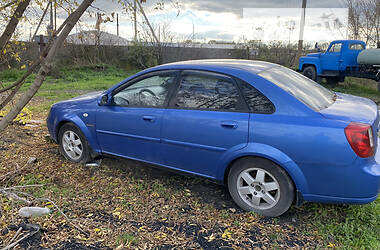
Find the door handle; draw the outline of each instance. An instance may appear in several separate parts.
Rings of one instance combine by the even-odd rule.
[[[148,116],[144,116],[141,118],[145,121],[148,121],[153,122],[154,121],[154,117],[153,116],[149,116],[147,115]]]
[[[227,128],[236,129],[238,126],[237,122],[231,121],[222,121],[221,124],[221,126]]]

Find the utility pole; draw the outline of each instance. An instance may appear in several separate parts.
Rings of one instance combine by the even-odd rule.
[[[42,24],[43,20],[44,19],[47,12],[49,8],[49,5],[52,3],[50,2],[49,1],[44,11],[40,20],[34,33],[32,37],[31,36],[31,41],[33,40],[37,33],[39,29],[41,24]]]
[[[56,5],[56,0],[54,0],[54,33],[56,31],[57,27],[56,28],[57,24],[57,20]]]
[[[52,37],[53,33],[54,26],[53,11],[53,2],[54,1],[50,0],[50,25],[49,32],[49,36]]]
[[[134,0],[134,10],[133,14],[134,22],[134,40],[137,41],[137,6],[136,4],[137,0]]]
[[[306,10],[307,0],[302,0],[302,8],[300,24],[300,31],[299,35],[298,48],[297,53],[296,60],[294,64],[297,65],[298,63],[299,58],[301,57],[303,46],[303,40],[304,32],[305,20]]]

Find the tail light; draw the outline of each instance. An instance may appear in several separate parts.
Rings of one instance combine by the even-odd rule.
[[[373,140],[374,140],[371,126],[367,124],[351,122],[345,129],[345,134],[348,141],[354,151],[359,157],[366,158],[372,156],[374,153],[374,144]]]

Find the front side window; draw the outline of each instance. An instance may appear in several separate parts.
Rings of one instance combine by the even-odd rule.
[[[169,91],[169,89],[174,82],[176,75],[173,71],[168,73],[162,73],[142,79],[128,86],[114,94],[113,99],[113,104],[119,106],[147,107],[163,107]]]
[[[302,102],[311,108],[316,111],[326,108],[332,104],[335,100],[335,93],[325,88],[314,81],[294,71],[281,66],[269,69],[258,74],[281,88],[285,91],[289,93]]]
[[[329,52],[334,53],[332,52],[337,52],[337,53],[341,52],[342,43],[336,43],[334,44],[330,47]]]
[[[255,88],[249,84],[241,80],[238,80],[239,83],[242,91],[242,93],[248,105],[250,112],[264,114],[272,114],[274,111],[274,106],[271,101]]]
[[[235,84],[230,78],[218,77],[213,74],[200,74],[192,73],[183,75],[180,84],[179,89],[174,102],[175,107],[195,109],[220,110],[233,111],[241,109],[241,103],[239,100],[239,92]]]

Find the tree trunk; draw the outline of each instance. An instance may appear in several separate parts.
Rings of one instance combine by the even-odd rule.
[[[11,89],[13,89],[9,95],[5,98],[2,101],[0,105],[0,110],[1,110],[10,102],[21,87],[24,83],[25,79],[30,75],[31,75],[34,70],[35,69],[41,64],[47,55],[52,45],[54,35],[59,34],[66,24],[68,19],[70,19],[71,14],[61,25],[54,33],[54,34],[49,40],[43,51],[41,53],[39,58],[33,62],[33,64],[29,67],[27,71],[21,78],[11,85],[2,89],[0,89],[0,93],[2,93]]]
[[[4,31],[1,37],[0,38],[0,51],[1,53],[4,49],[6,45],[12,36],[19,22],[19,20],[22,16],[24,12],[28,6],[30,2],[30,0],[25,0],[21,2],[20,2],[15,11]]]
[[[16,104],[12,108],[8,114],[0,121],[0,132],[4,130],[13,120],[17,115],[27,104],[32,98],[38,90],[42,84],[50,70],[55,56],[58,49],[63,43],[79,19],[87,8],[91,5],[94,0],[84,0],[74,12],[68,18],[65,26],[62,32],[54,42],[45,59],[38,73],[34,82],[30,87],[27,92],[24,93]]]

